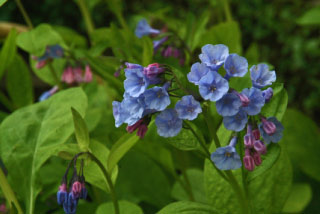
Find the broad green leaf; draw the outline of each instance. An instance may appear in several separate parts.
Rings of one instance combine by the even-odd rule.
[[[68,28],[64,26],[60,26],[56,25],[58,26],[52,26],[52,27],[62,38],[67,45],[71,47],[81,47],[85,48],[87,46],[87,42],[85,37],[77,33],[77,32],[70,28]]]
[[[116,190],[118,198],[120,198],[131,201],[135,203],[144,202],[148,203],[158,208],[166,205],[172,200],[170,196],[171,185],[167,175],[158,164],[143,153],[135,151],[134,148],[123,157],[119,163],[119,172],[117,180]]]
[[[262,164],[253,171],[248,173],[247,181],[249,182],[254,179],[266,172],[269,169],[273,166],[278,159],[281,151],[281,147],[277,144],[271,144],[268,148],[267,154],[262,156]]]
[[[293,109],[288,109],[285,115],[283,120],[283,124],[285,128],[284,132],[283,141],[286,145],[289,155],[291,159],[300,169],[308,175],[320,181],[320,165],[316,163],[320,163],[320,157],[318,153],[320,150],[320,139],[319,128],[315,122],[310,118],[306,116],[302,113],[297,110]]]
[[[137,205],[131,202],[122,200],[120,201],[119,202],[119,209],[120,213],[127,214],[143,214],[143,212],[141,208]],[[111,214],[115,214],[115,212],[114,207],[112,202],[108,202],[108,203],[101,204],[96,211],[95,214],[107,214],[105,213]]]
[[[29,31],[21,33],[17,38],[17,45],[22,49],[33,55],[38,56],[39,56],[43,55],[47,46],[52,45],[60,44],[60,45],[64,46],[64,42],[60,35],[49,25],[47,24],[42,24]]]
[[[224,44],[228,46],[229,48],[230,53],[234,53],[241,54],[242,50],[241,45],[241,33],[238,22],[232,21],[230,22],[226,22],[215,25],[210,28],[204,33],[202,38],[200,47],[201,46],[208,44]]]
[[[0,8],[4,3],[8,0],[0,0]]]
[[[56,80],[55,79],[49,66],[50,65],[47,65],[44,67],[40,69],[37,69],[36,66],[37,61],[32,59],[32,57],[29,58],[30,65],[33,71],[40,79],[49,84],[52,85],[52,86],[57,84]],[[66,60],[64,59],[56,59],[52,61],[52,63],[53,71],[55,72],[59,80],[60,80],[66,64]]]
[[[282,211],[282,212],[287,213],[301,213],[307,206],[310,202],[312,198],[312,190],[310,184],[306,183],[294,183],[293,185],[289,196]]]
[[[7,90],[15,108],[18,108],[32,104],[34,99],[33,94],[33,92],[31,74],[27,65],[24,61],[22,57],[20,55],[16,55],[14,61],[8,68],[7,77],[6,82],[7,80]]]
[[[259,54],[260,56],[258,44],[253,42],[253,44],[252,42],[246,51],[245,56],[245,57],[248,61],[250,67],[250,65],[258,64],[259,62]]]
[[[168,205],[156,213],[159,214],[221,214],[226,213],[220,210],[219,211],[215,209],[211,206],[210,205],[196,202],[186,201],[178,201],[180,202],[175,202]]]
[[[74,130],[70,108],[73,107],[83,115],[87,106],[87,99],[83,91],[79,88],[73,88],[57,93],[47,100],[18,110],[6,118],[0,125],[0,155],[5,165],[9,172],[9,176],[11,181],[11,186],[15,187],[14,190],[25,203],[27,214],[34,214],[35,200],[41,189],[38,173],[40,168],[51,155],[55,154],[60,150],[60,146],[66,142],[72,134]]]
[[[73,117],[74,126],[75,130],[75,134],[77,141],[78,144],[81,151],[88,151],[89,149],[89,144],[90,142],[88,129],[84,120],[78,111],[73,108],[71,108],[72,113]]]
[[[304,14],[300,17],[298,18],[297,23],[300,25],[319,25],[320,23],[320,6],[316,7],[315,7],[309,10]]]
[[[0,112],[0,123],[10,114],[2,111],[0,111]]]
[[[250,76],[250,72],[247,72],[245,76],[240,78],[230,78],[229,83],[230,87],[238,91],[241,91],[246,88],[250,88],[252,84]]]
[[[4,43],[4,44],[2,47],[0,55],[0,79],[1,79],[4,72],[12,63],[14,61],[16,53],[16,42],[17,32],[15,28],[13,28],[10,32]]]
[[[139,138],[139,137],[133,134],[128,133],[124,135],[112,146],[108,159],[107,167],[111,172],[113,169],[125,154],[138,142]]]
[[[182,129],[178,135],[174,137],[166,138],[163,139],[164,142],[168,143],[181,150],[195,150],[200,149],[200,145],[197,139],[194,135],[191,130],[183,129]]]
[[[87,166],[86,165],[84,171],[84,175],[86,179],[87,182],[99,188],[104,191],[109,192],[109,186],[105,177],[102,171],[95,162],[92,161],[91,160]],[[113,182],[114,183],[117,177],[118,172],[118,168],[116,165],[112,171],[107,168],[107,165],[108,157],[110,153],[107,147],[97,141],[93,140],[91,140],[90,147],[89,147],[91,151],[99,160],[104,166],[111,176],[111,178]]]
[[[190,185],[193,196],[195,201],[198,202],[206,203],[206,200],[204,186],[204,180],[203,171],[198,169],[193,168],[195,169],[190,169],[186,170],[186,174],[189,180]],[[182,184],[176,181],[172,189],[171,194],[174,199],[181,201],[185,201],[190,200],[188,194],[185,189],[180,185]],[[184,179],[182,175],[181,174],[180,178],[182,181]]]
[[[152,40],[148,37],[144,37],[142,38],[143,44],[143,50],[142,65],[145,66],[146,66],[152,62],[153,54],[153,45]]]

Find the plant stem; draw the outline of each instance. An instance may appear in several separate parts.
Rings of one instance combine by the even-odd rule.
[[[12,189],[7,180],[5,175],[0,166],[0,186],[5,197],[9,203],[10,209],[14,209],[10,206],[12,206],[12,201],[15,206],[16,207],[19,214],[22,214],[23,212],[17,199]]]
[[[56,84],[60,90],[61,89],[63,88],[63,87],[60,80],[59,79],[53,67],[52,62],[49,62],[48,65],[50,71],[53,78],[56,83]]]
[[[116,195],[115,191],[111,178],[109,174],[103,165],[92,153],[88,152],[87,153],[91,158],[99,167],[102,171],[108,183],[109,188],[113,203],[115,211],[115,214],[120,214],[118,201]]]
[[[228,22],[232,21],[232,17],[230,8],[228,0],[222,0],[222,3],[223,5],[226,18],[226,19]]]
[[[79,0],[75,1],[77,2],[79,8],[85,22],[85,23],[87,30],[89,37],[94,30],[95,29],[93,21],[87,6],[84,0]]]
[[[26,23],[31,30],[33,27],[33,25],[30,18],[27,13],[23,5],[20,0],[15,0],[16,3]]]

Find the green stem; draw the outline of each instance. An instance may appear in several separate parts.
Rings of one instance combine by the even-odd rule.
[[[78,0],[76,1],[82,15],[85,22],[85,23],[87,30],[88,34],[91,35],[91,34],[94,30],[95,29],[93,21],[87,6],[84,0]]]
[[[60,90],[61,89],[63,88],[62,84],[57,75],[52,64],[52,62],[49,62],[48,65],[50,71],[53,78],[56,83],[56,84]]]
[[[116,196],[115,189],[112,182],[111,178],[109,174],[103,165],[92,153],[88,152],[87,153],[91,158],[99,167],[102,171],[107,181],[109,188],[113,203],[115,211],[115,214],[120,214],[118,201]]]
[[[17,199],[12,189],[7,180],[5,175],[0,166],[0,186],[5,197],[9,203],[10,208],[12,209],[14,208],[11,208],[11,204],[13,203],[17,209],[18,213],[20,214],[24,213],[23,212]]]
[[[191,184],[185,169],[183,169],[182,172],[182,174],[186,183],[186,187],[189,193],[189,197],[191,201],[195,201],[194,196],[192,190]]]
[[[31,30],[33,27],[33,25],[30,18],[27,13],[23,5],[20,0],[15,0],[16,3],[26,23]]]
[[[228,0],[222,0],[222,3],[223,5],[226,18],[226,19],[228,22],[232,21],[232,17],[230,8]]]
[[[190,201],[195,201],[191,186],[189,179],[186,173],[186,165],[185,163],[187,162],[186,157],[184,152],[180,151],[178,153],[178,160],[181,167],[182,176],[184,177],[185,183],[177,176],[179,178],[178,183],[179,181],[181,185],[185,190],[189,197]]]
[[[121,25],[125,30],[129,30],[128,26],[121,12],[118,12],[115,14]]]

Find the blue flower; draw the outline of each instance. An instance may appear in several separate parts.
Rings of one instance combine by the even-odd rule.
[[[115,121],[115,126],[117,127],[121,126],[124,122],[125,121],[125,117],[128,116],[128,112],[126,112],[122,109],[121,104],[121,103],[117,101],[113,101],[112,103],[113,107],[113,114]]]
[[[170,103],[170,98],[167,92],[165,87],[160,87],[156,86],[152,88],[145,91],[144,93],[146,108],[155,110],[160,111],[164,110]]]
[[[146,107],[143,94],[138,97],[132,97],[125,93],[123,101],[122,100],[121,105],[122,109],[124,109],[129,113],[130,117],[137,118],[141,118]]]
[[[218,101],[220,99],[228,92],[229,88],[228,81],[222,77],[216,72],[209,72],[204,76],[203,76],[199,82],[199,91],[201,96],[206,100],[214,101]]]
[[[212,153],[211,158],[211,159],[214,163],[218,169],[223,170],[232,170],[240,168],[242,165],[242,163],[240,157],[235,148],[236,140],[237,142],[237,137],[233,137],[231,140],[229,145],[224,147],[220,147],[216,149],[216,151]]]
[[[43,101],[47,99],[57,92],[58,91],[58,87],[56,86],[54,86],[54,87],[47,91],[46,91],[40,95],[39,100],[39,102]]]
[[[242,109],[247,112],[248,115],[256,115],[259,113],[260,113],[262,107],[264,106],[265,102],[265,98],[264,98],[261,90],[253,87],[249,89],[244,89],[241,93],[243,94],[249,98],[249,103],[247,106],[243,106]]]
[[[245,128],[246,124],[248,121],[247,115],[245,111],[241,109],[240,110],[236,115],[231,116],[227,116],[223,118],[223,122],[225,127],[230,130],[232,130],[238,132]]]
[[[173,109],[167,109],[163,111],[156,117],[155,122],[157,127],[157,131],[160,136],[165,137],[173,137],[177,135],[180,131],[182,127],[182,121],[178,116],[177,112]]]
[[[68,196],[68,200],[66,204],[65,202],[63,205],[64,210],[66,214],[74,214],[76,213],[76,209],[78,204],[78,199],[74,198],[73,194],[72,193],[71,191]]]
[[[226,93],[221,99],[216,102],[216,108],[218,113],[223,116],[232,116],[238,113],[242,104],[242,103],[240,99],[236,94],[232,93]]]
[[[176,103],[175,108],[179,118],[182,119],[193,120],[197,118],[198,114],[202,112],[202,110],[199,102],[195,100],[193,96],[191,95],[186,95],[188,96],[183,96],[181,100]]]
[[[127,62],[125,62],[126,67],[129,69],[143,69],[143,66],[142,66],[138,64],[131,63]]]
[[[151,28],[149,24],[148,24],[146,19],[141,19],[143,20],[139,21],[135,30],[135,34],[138,38],[142,38],[140,37],[151,34],[159,34],[160,32],[161,31]]]
[[[189,82],[194,83],[196,85],[198,85],[201,78],[207,74],[210,70],[205,64],[201,63],[194,63],[191,68],[191,70],[187,75]]]
[[[222,44],[214,45],[208,44],[204,46],[201,48],[202,52],[199,56],[200,59],[202,63],[206,64],[209,68],[216,71],[222,66],[229,54],[229,50],[228,47]]]
[[[266,64],[260,63],[262,64],[255,65],[250,68],[251,78],[253,86],[257,88],[262,88],[266,86],[271,85],[276,79],[276,75],[275,71],[269,71],[268,65]]]
[[[59,45],[51,45],[53,46],[48,46],[45,51],[45,52],[42,56],[37,59],[38,62],[48,60],[46,59],[60,58],[62,57],[64,53],[63,48]]]
[[[230,54],[227,58],[225,62],[224,67],[227,73],[226,76],[228,80],[231,77],[242,77],[247,73],[248,69],[248,64],[247,59],[236,54]]]
[[[68,198],[67,187],[66,183],[64,183],[59,186],[59,191],[57,193],[57,201],[59,205],[61,205],[65,203],[67,203]]]
[[[267,88],[267,89],[262,91],[262,94],[265,99],[265,103],[268,103],[271,99],[273,96],[273,89],[271,87]]]
[[[163,39],[153,41],[153,47],[155,53],[163,43],[167,41],[168,37],[167,36],[165,37],[161,38]]]
[[[143,73],[143,69],[142,68],[140,69],[125,69],[126,81],[125,79],[124,84],[125,92],[127,93],[131,96],[134,97],[138,97],[145,91],[149,84],[147,80],[147,79]]]
[[[280,141],[282,137],[284,128],[282,124],[274,117],[270,117],[268,118],[267,118],[265,123],[270,122],[274,124],[275,128],[275,129],[273,132],[268,134],[265,129],[267,129],[264,127],[264,123],[263,121],[260,125],[259,123],[259,129],[262,136],[265,142],[268,144],[271,142],[276,143]]]

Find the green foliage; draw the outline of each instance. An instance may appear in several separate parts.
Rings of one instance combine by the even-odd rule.
[[[87,105],[87,99],[81,88],[74,88],[59,93],[46,101],[18,110],[4,120],[0,127],[0,152],[3,161],[9,171],[11,186],[17,187],[14,189],[20,198],[24,200],[27,214],[34,213],[35,200],[41,189],[41,181],[38,180],[38,174],[41,167],[54,153],[60,149],[60,146],[64,144],[74,131],[72,121],[72,115],[70,109],[72,106],[84,115]]]
[[[219,214],[217,213],[222,214],[225,212],[218,211],[213,208],[210,206],[209,205],[196,202],[184,201],[178,201],[180,202],[175,202],[168,205],[159,211],[157,214]]]
[[[306,183],[294,183],[293,185],[289,196],[282,211],[282,212],[287,213],[301,213],[309,203],[311,201],[312,195],[312,190],[310,185]]]
[[[13,104],[15,108],[18,108],[29,105],[33,103],[34,96],[33,95],[33,89],[31,77],[31,74],[27,65],[21,56],[17,54],[14,59],[14,63],[13,63],[8,67],[7,71],[8,71],[6,76],[7,86],[7,90]]]
[[[73,108],[71,108],[72,113],[73,117],[74,124],[75,134],[80,150],[85,152],[88,151],[90,142],[88,129],[84,120],[78,111]]]
[[[8,0],[0,0],[0,8],[4,3]]]
[[[17,33],[15,29],[12,29],[9,34],[5,41],[5,42],[1,50],[0,57],[0,80],[3,75],[5,70],[11,65],[14,60],[16,53],[16,41]]]
[[[298,18],[297,23],[300,25],[319,25],[320,23],[320,6],[316,7],[315,7],[309,10],[300,17]]]
[[[143,212],[141,208],[135,204],[131,202],[122,200],[123,201],[119,201],[119,203],[120,213],[131,214],[143,214]],[[115,213],[113,205],[110,201],[109,203],[105,203],[100,205],[96,211],[96,213],[94,214],[103,214],[107,213],[109,214],[113,214]]]

